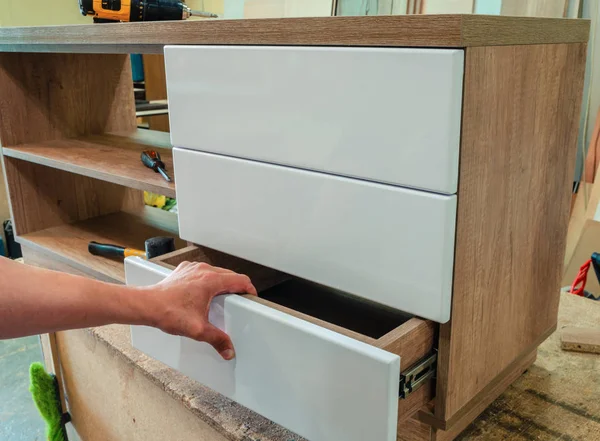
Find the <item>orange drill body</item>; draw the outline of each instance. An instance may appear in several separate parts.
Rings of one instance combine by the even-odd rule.
[[[99,19],[106,20],[126,22],[135,20],[130,20],[131,12],[131,0],[122,0],[119,2],[112,2],[116,6],[111,6],[111,2],[107,2],[104,0],[93,0],[93,5],[94,17]],[[118,6],[118,10],[111,9]]]

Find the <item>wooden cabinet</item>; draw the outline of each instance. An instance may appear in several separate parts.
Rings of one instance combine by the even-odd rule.
[[[28,262],[115,282],[141,284],[158,281],[183,260],[205,261],[249,273],[262,287],[262,301],[227,295],[213,305],[211,318],[232,335],[238,354],[237,362],[223,363],[205,346],[145,328],[133,328],[134,344],[154,357],[312,440],[452,440],[533,361],[537,347],[556,327],[560,277],[564,250],[589,25],[587,21],[453,15],[449,16],[343,17],[101,25],[78,27],[0,29],[0,138],[14,224]],[[139,152],[148,146],[161,148],[169,169],[173,165],[168,135],[136,131],[128,52],[161,53],[166,45],[173,144],[175,187],[139,164]],[[130,260],[126,275],[122,264],[87,254],[87,242],[93,238],[141,248],[144,238],[161,234],[181,235],[178,251],[152,262]],[[179,198],[179,230],[176,216],[142,207],[142,189]],[[71,407],[75,426],[85,431],[84,409]],[[172,431],[178,422],[157,414]],[[63,369],[77,377],[76,363]]]

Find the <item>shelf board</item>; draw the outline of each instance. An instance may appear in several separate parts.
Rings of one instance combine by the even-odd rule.
[[[2,152],[6,156],[98,179],[141,190],[145,190],[175,198],[175,190],[172,153],[169,133],[146,130],[138,130],[131,133],[116,133],[88,136],[81,138],[56,140],[2,148]],[[143,166],[140,157],[141,151],[152,148],[159,152],[173,181],[169,183],[159,174]]]
[[[27,234],[18,237],[18,242],[35,250],[46,254],[57,260],[67,264],[97,279],[110,282],[125,283],[123,259],[111,259],[95,256],[88,252],[88,242],[94,241],[119,245],[143,250],[145,240],[152,237],[161,236],[170,236],[175,237],[177,249],[184,248],[188,244],[177,237],[177,215],[149,207],[141,216],[120,212],[94,218],[71,224],[66,224]]]

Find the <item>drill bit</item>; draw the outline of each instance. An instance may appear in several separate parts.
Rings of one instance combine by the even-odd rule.
[[[194,16],[210,18],[218,18],[218,15],[214,13],[203,11],[190,10],[190,15]]]

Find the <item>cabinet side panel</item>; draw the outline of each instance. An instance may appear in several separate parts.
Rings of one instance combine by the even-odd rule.
[[[560,282],[568,221],[586,51],[586,44],[558,44],[550,45],[512,46],[470,48],[466,50],[463,120],[460,161],[455,264],[451,322],[441,326],[437,390],[436,417],[446,421],[476,404],[478,393],[520,355],[530,352],[544,334],[556,325]]]

